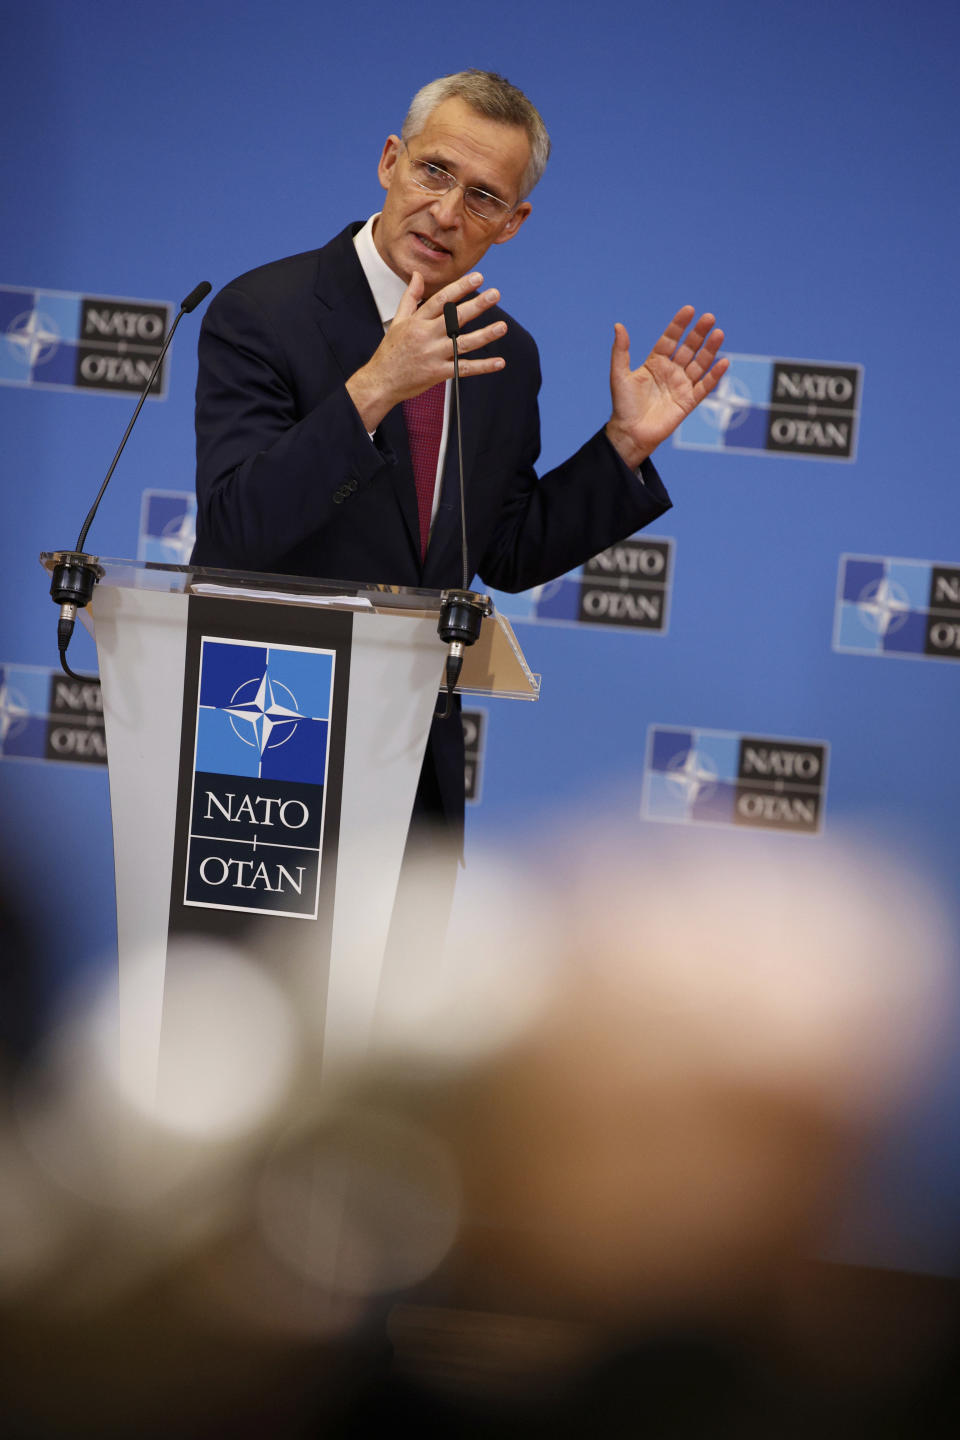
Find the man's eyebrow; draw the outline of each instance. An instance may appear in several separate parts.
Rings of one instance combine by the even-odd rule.
[[[477,189],[498,199],[504,203],[508,203],[505,197],[498,187],[494,187],[488,183],[480,185],[475,185],[469,188]]]
[[[453,163],[446,159],[439,152],[429,152],[417,157],[421,163],[428,163],[444,170],[452,174],[456,172],[451,168]]]

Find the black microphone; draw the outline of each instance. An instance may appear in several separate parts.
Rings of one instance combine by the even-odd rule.
[[[133,414],[95,500],[86,517],[73,551],[59,552],[52,574],[50,593],[55,603],[61,605],[58,626],[58,647],[62,669],[72,678],[82,680],[94,678],[78,675],[69,668],[66,659],[66,651],[73,633],[77,610],[86,606],[92,598],[94,588],[104,572],[96,559],[82,551],[87,535],[105,491],[160,368],[182,317],[194,310],[211,291],[211,282],[203,281],[194,288],[183,301],[144,387]]]
[[[464,648],[475,643],[480,633],[483,619],[493,612],[489,598],[468,590],[470,577],[466,533],[465,496],[459,380],[459,353],[457,341],[460,331],[457,305],[448,301],[442,308],[446,332],[453,342],[454,375],[453,380],[453,394],[458,456],[462,563],[462,589],[443,591],[441,610],[437,628],[439,636],[449,647],[445,668],[446,695],[444,708],[438,718],[448,718],[452,711],[452,697],[462,669]]]
[[[189,314],[202,302],[211,291],[212,287],[211,282],[203,281],[198,284],[181,303],[179,311],[183,314]]]

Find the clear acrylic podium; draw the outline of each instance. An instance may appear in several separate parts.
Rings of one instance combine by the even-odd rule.
[[[291,949],[311,951],[321,969],[316,992],[324,1008],[324,1055],[357,1048],[373,1020],[391,914],[420,767],[440,688],[446,651],[435,630],[442,600],[438,592],[101,559],[103,573],[84,621],[95,637],[102,687],[114,842],[121,1012],[134,961],[140,1001],[147,962],[159,1053],[167,943],[177,934],[200,933],[242,943],[253,924],[278,959]],[[506,619],[492,614],[465,658],[459,689],[463,694],[535,700],[540,691]],[[51,570],[59,556],[45,552],[40,561]]]

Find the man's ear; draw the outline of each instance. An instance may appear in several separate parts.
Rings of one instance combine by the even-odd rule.
[[[402,143],[399,136],[392,134],[387,137],[378,166],[378,177],[384,190],[388,190],[392,179],[399,156]]]
[[[519,204],[510,216],[499,234],[491,243],[496,244],[504,243],[515,235],[532,211],[532,205],[526,201]]]

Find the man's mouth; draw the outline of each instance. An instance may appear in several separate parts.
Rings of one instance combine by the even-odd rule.
[[[416,239],[426,248],[437,255],[443,256],[447,256],[452,253],[447,249],[421,232],[413,232]]]

